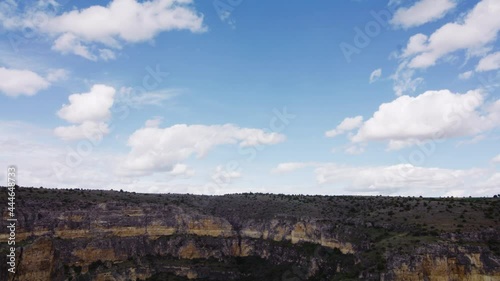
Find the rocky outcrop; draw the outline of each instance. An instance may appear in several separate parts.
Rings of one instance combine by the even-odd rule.
[[[476,281],[489,281],[500,280],[500,273],[498,270],[500,263],[500,259],[489,252],[485,252],[481,247],[467,246],[445,245],[434,244],[417,250],[413,256],[395,256],[389,258],[392,268],[390,272],[384,276],[386,280],[401,280],[416,281],[425,279],[439,281],[459,280]]]
[[[115,198],[111,200],[87,200],[79,198],[69,204],[51,201],[45,195],[18,201],[16,241],[17,267],[16,274],[6,275],[4,251],[0,257],[2,273],[0,280],[166,280],[223,280],[340,280],[351,279],[374,280],[485,280],[500,280],[500,259],[495,250],[498,243],[498,224],[475,232],[443,232],[438,236],[423,234],[422,240],[412,240],[411,228],[393,224],[378,226],[361,218],[318,217],[306,214],[302,216],[271,214],[266,217],[252,215],[246,210],[225,212],[220,198],[214,197],[207,203],[199,204],[198,197],[176,195],[175,200],[160,202],[149,200],[142,202],[132,202]],[[0,242],[7,242],[8,234],[0,233]],[[6,212],[1,227],[5,228]]]

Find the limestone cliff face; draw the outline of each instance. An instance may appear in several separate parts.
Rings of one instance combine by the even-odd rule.
[[[409,253],[397,248],[378,247],[384,240],[399,239],[408,233],[407,229],[394,226],[389,231],[400,233],[394,236],[383,226],[377,226],[362,220],[340,220],[311,216],[284,216],[276,214],[266,218],[232,211],[225,213],[219,203],[196,205],[196,200],[191,204],[143,202],[128,202],[121,200],[97,201],[81,200],[69,205],[58,202],[48,202],[43,199],[27,199],[19,204],[17,236],[17,269],[15,275],[6,275],[5,255],[0,256],[2,273],[0,280],[110,280],[264,280],[342,280],[351,279],[374,280],[429,280],[433,281],[450,280],[500,280],[500,260],[497,254],[479,242],[498,238],[498,231],[495,227],[469,238],[470,233],[453,234],[453,238],[443,233],[439,238],[415,245]],[[0,243],[8,240],[8,234],[0,233]],[[1,227],[5,228],[3,219]]]
[[[385,274],[386,280],[406,280],[410,281],[427,280],[443,281],[456,280],[479,281],[489,281],[500,280],[500,273],[498,270],[500,259],[492,256],[479,247],[470,246],[442,245],[434,245],[418,249],[414,256],[400,256],[389,258],[394,268],[387,274]],[[497,268],[489,272],[488,268]]]
[[[156,206],[148,206],[146,210],[130,209],[125,207],[117,209],[116,203],[100,204],[98,209],[85,213],[78,211],[65,212],[56,217],[51,217],[34,221],[35,225],[28,225],[29,221],[21,222],[26,225],[18,230],[17,241],[25,240],[29,237],[46,236],[63,239],[74,239],[102,237],[130,237],[143,236],[153,239],[163,236],[177,235],[181,234],[224,238],[235,237],[261,239],[277,241],[289,241],[294,244],[301,242],[309,242],[332,248],[338,248],[344,253],[355,253],[352,244],[348,242],[340,242],[327,230],[328,226],[313,220],[293,222],[284,220],[258,221],[251,220],[242,222],[242,229],[237,232],[228,221],[222,218],[194,213],[189,214],[180,208],[152,209]],[[6,241],[8,234],[0,234],[0,241]]]
[[[310,220],[297,222],[284,220],[259,221],[251,220],[241,222],[242,228],[238,231],[225,219],[182,209],[174,206],[164,207],[145,205],[141,208],[125,206],[114,202],[100,204],[85,211],[66,211],[47,214],[39,209],[39,218],[31,223],[26,215],[21,221],[17,233],[17,242],[32,241],[26,246],[18,249],[19,262],[16,280],[52,280],[57,277],[63,280],[64,276],[60,274],[64,266],[69,267],[82,267],[81,272],[86,273],[91,265],[98,262],[109,262],[114,263],[128,260],[138,256],[158,255],[186,259],[206,259],[213,258],[257,256],[268,260],[274,253],[270,248],[264,247],[266,241],[273,242],[286,242],[292,245],[304,242],[308,242],[333,249],[338,249],[343,253],[354,253],[353,245],[346,241],[341,242],[331,233],[327,231],[327,225]],[[95,280],[126,280],[145,279],[154,272],[146,270],[143,272],[131,271],[123,275],[98,274],[94,276]],[[196,272],[182,268],[174,272],[192,278],[199,275]],[[7,241],[8,234],[0,234],[0,241]],[[300,258],[300,253],[295,250],[292,256]],[[200,245],[200,241],[204,241],[213,245]]]

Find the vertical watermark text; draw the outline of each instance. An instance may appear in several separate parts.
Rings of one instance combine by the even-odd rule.
[[[7,256],[8,271],[11,273],[15,273],[16,267],[16,250],[15,246],[16,242],[16,227],[17,219],[15,213],[16,187],[17,188],[17,166],[9,166],[7,169],[7,190],[8,194],[7,201],[7,215],[8,213],[7,222],[7,227],[9,235],[8,240],[9,250]]]

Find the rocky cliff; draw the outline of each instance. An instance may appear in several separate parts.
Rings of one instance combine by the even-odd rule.
[[[217,196],[206,196],[163,194],[136,194],[116,191],[52,190],[40,188],[19,188],[16,200],[16,272],[7,274],[8,232],[1,231],[0,280],[274,280],[500,280],[500,200],[492,198],[436,198],[292,196],[265,194],[248,194]],[[4,211],[0,229],[6,230],[8,213]],[[0,201],[7,202],[5,187],[1,189]]]

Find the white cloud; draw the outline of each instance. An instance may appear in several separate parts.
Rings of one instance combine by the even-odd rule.
[[[108,48],[119,49],[123,43],[133,43],[142,42],[154,39],[159,33],[174,30],[188,30],[192,32],[203,32],[207,30],[203,23],[203,15],[197,13],[193,6],[193,0],[152,0],[148,1],[126,0],[111,0],[107,6],[96,5],[79,10],[75,9],[59,15],[39,8],[34,10],[32,9],[20,15],[13,17],[6,11],[0,11],[0,19],[4,28],[12,30],[16,29],[31,28],[54,39],[53,49],[64,54],[69,53],[78,55],[91,60],[103,59],[107,60],[116,58],[112,50],[99,48],[104,45]]]
[[[143,92],[139,93],[136,89],[129,87],[122,87],[118,93],[116,99],[116,101],[120,103],[124,103],[132,107],[140,107],[146,105],[162,105],[164,101],[168,100],[180,94],[180,91],[176,89],[165,89],[156,91],[148,92]]]
[[[18,165],[18,183],[23,186],[42,186],[52,188],[116,189],[140,192],[151,192],[202,193],[207,194],[231,192],[223,189],[214,184],[196,184],[192,183],[186,184],[186,178],[190,178],[194,174],[193,170],[184,165],[175,165],[174,170],[166,176],[133,178],[115,175],[114,170],[118,164],[120,159],[118,155],[108,153],[99,146],[93,146],[79,145],[90,142],[79,142],[74,144],[61,146],[59,142],[53,137],[52,130],[41,128],[28,124],[16,121],[0,121],[0,148],[0,165],[4,167],[14,164]],[[239,190],[232,190],[233,193]]]
[[[498,155],[491,160],[492,162],[496,163],[500,163],[500,154]]]
[[[423,82],[423,78],[420,77],[414,78],[415,70],[407,68],[408,61],[402,61],[398,67],[397,71],[390,77],[394,82],[393,90],[398,97],[405,94],[410,94],[414,93],[419,85]]]
[[[417,34],[410,38],[408,45],[402,57],[412,57],[408,66],[411,68],[426,68],[435,64],[437,60],[453,52],[464,49],[471,53],[475,52],[474,50],[482,49],[487,45],[493,42],[497,39],[497,34],[500,29],[500,2],[496,0],[482,0],[462,19],[452,23],[448,23],[444,25],[429,36],[422,34]]]
[[[52,131],[19,122],[0,121],[0,162],[0,166],[6,166],[15,163],[19,168],[18,181],[21,186],[41,186],[55,188],[78,188],[121,189],[140,192],[172,192],[181,193],[216,194],[233,193],[249,191],[318,194],[375,194],[441,196],[456,194],[478,196],[490,196],[497,193],[500,182],[500,173],[494,170],[476,169],[455,170],[442,168],[418,167],[406,164],[365,166],[357,167],[333,163],[299,162],[289,165],[278,165],[277,172],[290,172],[302,168],[312,167],[318,185],[305,188],[303,183],[294,186],[276,185],[272,189],[264,188],[258,184],[218,185],[217,182],[224,182],[242,177],[240,170],[221,167],[216,168],[212,175],[220,173],[215,182],[198,183],[186,182],[185,178],[193,176],[194,171],[184,164],[176,162],[167,173],[149,177],[131,178],[113,174],[113,170],[123,159],[111,154],[107,154],[95,147],[89,151],[82,152],[79,146],[61,146],[52,139]]]
[[[217,183],[228,183],[233,180],[241,177],[242,175],[240,171],[230,170],[224,169],[221,165],[217,166],[213,174],[212,175],[212,179]]]
[[[425,51],[427,47],[425,45],[428,38],[426,35],[420,33],[415,35],[414,35],[410,38],[404,51],[403,52],[403,57],[407,57],[417,53],[420,53]]]
[[[190,177],[194,175],[195,173],[195,171],[189,168],[187,165],[183,164],[178,164],[174,165],[171,172],[170,171],[170,175],[175,176],[181,176]]]
[[[372,117],[363,123],[355,135],[350,138],[353,143],[361,143],[369,141],[389,141],[389,149],[399,149],[403,147],[417,144],[429,140],[434,140],[465,136],[474,136],[500,126],[500,99],[490,104],[485,103],[483,93],[479,90],[469,91],[464,94],[456,94],[446,90],[439,91],[428,91],[416,97],[402,96],[391,102],[382,104]]]
[[[382,73],[382,69],[380,68],[375,70],[371,73],[369,80],[370,83],[372,83],[376,81],[381,77]]]
[[[31,96],[35,95],[39,91],[47,88],[50,86],[50,82],[46,79],[34,72],[27,70],[10,69],[2,67],[0,67],[0,92],[1,92],[8,96],[14,97],[22,95]]]
[[[265,145],[271,145],[283,142],[286,139],[284,135],[276,133],[267,133],[263,130],[250,128],[240,128],[231,124],[206,126],[208,125],[194,125],[178,124],[167,128],[149,127],[141,128],[133,133],[128,140],[128,145],[132,149],[123,161],[118,173],[126,175],[139,175],[150,174],[161,171],[172,171],[175,164],[178,164],[194,155],[199,158],[205,156],[212,149],[217,146],[228,144],[239,144],[240,147],[245,147]]]
[[[476,67],[476,71],[481,72],[495,70],[500,69],[500,51],[488,55],[484,57],[481,59]]]
[[[470,79],[472,76],[474,72],[472,71],[468,71],[464,72],[460,74],[459,75],[459,79],[464,80]]]
[[[92,86],[91,90],[87,93],[75,94],[70,95],[68,99],[70,103],[67,105],[63,105],[61,109],[57,113],[60,118],[72,123],[82,123],[86,121],[103,121],[107,119],[112,115],[110,109],[112,106],[114,101],[115,89],[105,85],[97,84]]]
[[[66,79],[68,75],[68,71],[67,71],[64,69],[50,69],[48,72],[46,79],[51,82],[55,82],[57,81]]]
[[[401,164],[389,166],[360,167],[356,167],[333,164],[326,164],[317,168],[315,172],[318,183],[322,184],[343,183],[348,185],[349,189],[355,191],[388,190],[392,193],[406,188],[410,189],[414,188],[419,189],[438,189],[455,188],[459,186],[463,186],[465,177],[469,176],[478,171],[451,170],[447,169],[418,167],[408,164]]]
[[[192,32],[201,32],[206,30],[203,24],[203,17],[199,15],[189,6],[193,1],[187,0],[157,0],[140,2],[133,0],[115,0],[110,2],[107,7],[99,6],[93,6],[79,11],[75,10],[53,18],[48,22],[45,28],[49,31],[59,33],[63,33],[70,32],[88,40],[93,40],[105,43],[113,42],[117,39],[121,39],[129,42],[138,42],[150,40],[158,33],[165,31],[186,29]]]
[[[115,185],[123,185],[121,177],[115,177],[110,169],[116,162],[115,158],[102,152],[96,147],[82,152],[80,146],[63,146],[53,137],[52,130],[41,128],[28,124],[15,121],[0,121],[0,147],[4,148],[0,152],[0,165],[5,166],[14,164],[18,165],[18,183],[23,186],[40,186],[56,188],[80,187],[89,188],[111,188]]]
[[[58,51],[63,54],[73,54],[81,56],[87,59],[95,61],[97,60],[97,56],[91,53],[88,47],[82,44],[79,38],[73,34],[69,33],[65,33],[56,39],[52,48],[53,50]]]
[[[18,8],[18,6],[15,0],[6,0],[8,1],[4,1],[0,2],[0,24],[5,28],[12,27],[10,26],[15,26],[16,21],[14,19],[16,16],[16,12]]]
[[[319,185],[318,189],[325,186],[335,189],[334,194],[363,194],[406,195],[443,196],[447,194],[460,192],[465,195],[487,195],[493,192],[492,187],[500,182],[500,177],[496,176],[494,171],[483,169],[472,169],[458,170],[430,167],[420,167],[402,163],[394,165],[376,166],[352,166],[335,163],[292,162],[279,164],[273,171],[290,172],[307,167],[315,167],[314,173],[316,177],[316,181]]]
[[[99,57],[105,61],[112,60],[116,59],[116,55],[112,50],[108,49],[99,49]]]
[[[109,133],[108,125],[104,122],[86,121],[78,125],[64,126],[58,127],[54,129],[54,134],[63,140],[70,141],[82,139],[87,139],[95,141],[100,141],[105,135]]]
[[[391,24],[405,28],[415,27],[441,18],[445,15],[452,9],[456,6],[456,0],[420,0],[412,6],[407,8],[400,8],[396,11],[392,20],[391,19]]]
[[[161,117],[155,117],[157,118],[147,120],[145,124],[145,127],[150,127],[155,128],[159,127],[160,123],[161,125],[162,119]]]
[[[497,173],[492,174],[488,179],[477,183],[471,186],[474,192],[474,194],[475,194],[483,196],[488,196],[499,194],[500,178],[500,172],[495,172]]]
[[[352,166],[333,163],[292,162],[290,163],[281,163],[271,171],[278,171],[282,173],[295,171],[299,169],[311,166],[315,168],[314,172],[317,183],[321,186],[331,186],[335,189],[334,193],[345,192],[348,194],[375,194],[394,195],[392,194],[407,195],[442,196],[448,193],[461,191],[467,194],[480,194],[491,193],[491,190],[477,190],[473,187],[477,185],[486,186],[491,186],[491,179],[488,179],[494,172],[482,169],[452,170],[452,169],[419,167],[408,164],[401,164],[382,166]]]
[[[361,126],[363,122],[363,117],[361,116],[357,116],[355,117],[349,118],[349,117],[344,119],[335,129],[325,132],[325,136],[330,137],[334,137],[338,135],[342,134],[346,132],[351,131]]]
[[[103,136],[109,133],[109,129],[106,122],[111,116],[111,108],[114,102],[115,89],[105,85],[95,84],[88,93],[77,94],[73,94],[68,97],[70,103],[68,105],[64,104],[57,114],[59,117],[67,121],[79,125],[65,126],[57,127],[54,131],[55,135],[64,140],[76,140],[80,139],[101,140]]]

